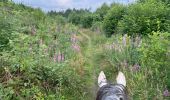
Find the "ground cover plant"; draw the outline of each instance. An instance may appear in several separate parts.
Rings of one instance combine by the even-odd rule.
[[[165,0],[140,0],[132,4],[124,5],[114,3],[110,5],[104,4],[94,12],[87,9],[69,9],[64,12],[57,12],[53,11],[45,13],[39,9],[28,7],[22,4],[16,4],[7,0],[1,0],[0,5],[0,100],[91,100],[95,99],[98,88],[97,83],[97,78],[100,71],[103,70],[106,74],[108,79],[114,81],[118,71],[122,71],[125,75],[127,79],[127,87],[129,98],[133,100],[170,100],[170,28],[170,11],[169,2]]]

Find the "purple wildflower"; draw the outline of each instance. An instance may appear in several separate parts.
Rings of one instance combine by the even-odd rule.
[[[57,61],[60,62],[62,61],[62,55],[59,53],[57,56]]]
[[[56,62],[57,60],[57,54],[54,54],[53,61]]]
[[[63,62],[65,58],[64,57],[64,53],[63,55],[62,53],[61,59]]]
[[[41,38],[39,41],[39,45],[42,45],[43,44],[43,40]]]
[[[64,61],[64,54],[62,54],[59,52],[58,54],[54,54],[53,61],[56,62],[60,62]]]
[[[71,38],[71,42],[74,43],[78,42],[77,41],[77,39],[75,35],[74,34]]]
[[[112,43],[112,49],[114,49],[116,45],[114,44],[116,43]]]
[[[122,63],[121,61],[121,66],[122,66],[126,68],[128,67],[128,64],[126,60],[125,59]]]
[[[112,44],[107,44],[105,45],[105,49],[107,49],[111,50],[115,48],[115,44],[114,43]]]
[[[31,34],[34,35],[36,34],[36,28],[34,26],[31,30]]]
[[[140,70],[140,66],[137,64],[136,64],[132,67],[132,71],[136,71],[135,72]]]
[[[126,46],[127,42],[126,43],[127,38],[127,34],[125,34],[122,39],[122,42],[123,46]]]
[[[135,42],[136,47],[140,47],[142,43],[142,40],[138,35],[135,39],[136,44]]]
[[[170,96],[170,92],[166,89],[165,90],[163,93],[164,96],[166,97]]]
[[[48,52],[48,48],[47,48],[45,49],[44,50],[44,54],[46,54],[47,56]]]
[[[72,48],[76,51],[79,52],[80,50],[80,46],[76,44],[72,44]]]

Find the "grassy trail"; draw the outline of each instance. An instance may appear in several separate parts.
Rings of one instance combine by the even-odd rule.
[[[79,36],[78,34],[79,39],[81,46],[80,44],[81,51],[80,53],[82,58],[80,59],[84,59],[85,64],[81,68],[85,70],[85,74],[87,74],[87,73],[89,74],[84,76],[88,79],[86,81],[87,87],[86,85],[87,89],[88,90],[84,90],[87,92],[87,98],[84,100],[95,100],[97,91],[98,89],[97,81],[98,75],[101,70],[105,70],[106,68],[110,68],[111,66],[108,62],[106,58],[105,57],[103,46],[104,45],[106,44],[106,41],[101,41],[103,40],[101,39],[105,37],[101,37],[102,36],[89,30],[83,29],[81,29]]]
[[[90,99],[91,98],[95,99],[96,95],[97,88],[96,83],[97,79],[96,74],[96,70],[94,62],[94,58],[95,50],[93,47],[94,47],[92,43],[92,37],[91,37],[86,34],[87,32],[83,30],[83,31],[80,32],[81,37],[84,38],[86,39],[84,40],[88,40],[85,42],[87,42],[85,46],[86,48],[86,50],[82,52],[84,52],[84,55],[83,56],[86,61],[86,62],[88,66],[86,66],[90,72],[91,73],[89,79],[89,83],[88,81],[89,87],[88,85],[89,89],[88,91],[90,95]]]
[[[90,74],[87,82],[88,88],[89,95],[91,100],[95,100],[97,91],[98,89],[97,80],[99,71],[102,69],[104,69],[103,66],[106,67],[111,66],[106,63],[103,62],[106,58],[102,58],[104,57],[100,55],[103,55],[103,50],[102,45],[103,45],[106,43],[102,44],[97,42],[101,41],[99,39],[96,43],[95,40],[96,37],[97,39],[98,34],[92,32],[88,30],[82,30],[80,33],[80,37],[84,39],[85,40],[80,42],[85,43],[84,47],[86,47],[86,49],[82,50],[83,53],[81,54],[85,54],[83,56],[86,61],[86,63],[84,67],[86,67]]]

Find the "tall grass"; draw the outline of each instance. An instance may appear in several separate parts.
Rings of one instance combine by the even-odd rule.
[[[114,38],[109,41],[110,44],[105,45],[107,59],[113,67],[124,72],[127,78],[127,86],[129,93],[129,97],[132,99],[161,99],[166,99],[164,94],[164,90],[166,90],[169,86],[168,80],[169,72],[168,73],[169,67],[169,38],[169,34],[167,33],[161,33],[157,32],[159,33],[154,33],[147,38],[147,37],[140,38],[140,37],[133,38],[126,36],[126,35],[122,37],[120,36],[112,37]]]

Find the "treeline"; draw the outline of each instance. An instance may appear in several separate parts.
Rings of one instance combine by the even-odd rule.
[[[131,4],[125,5],[117,3],[112,3],[110,6],[105,3],[94,12],[89,11],[91,10],[86,9],[82,9],[78,10],[74,9],[68,9],[65,11],[58,12],[52,11],[47,14],[51,16],[60,15],[66,18],[68,22],[78,25],[84,28],[94,28],[98,27],[102,29],[105,33],[107,36],[111,36],[112,34],[116,34],[118,33],[123,34],[127,34],[135,36],[136,35],[144,35],[152,33],[153,31],[170,32],[170,1],[168,0],[139,0]]]
[[[91,10],[87,9],[77,9],[73,8],[75,9],[67,9],[66,11],[62,11],[58,12],[54,11],[48,12],[48,15],[53,16],[51,17],[57,16],[61,16],[66,18],[68,22],[72,23],[76,25],[80,25],[85,28],[90,28],[92,25],[92,23],[95,17],[93,13],[89,11]]]

